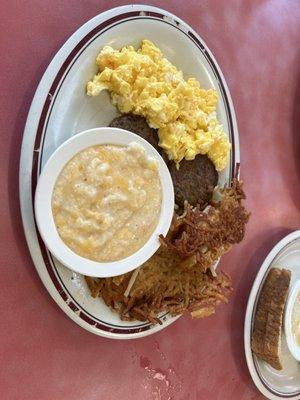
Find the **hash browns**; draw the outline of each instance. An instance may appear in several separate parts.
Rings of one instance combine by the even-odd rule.
[[[212,315],[219,304],[228,302],[232,289],[230,277],[222,272],[212,273],[214,263],[236,243],[242,240],[249,215],[241,202],[245,197],[241,183],[235,180],[230,188],[221,189],[222,199],[219,203],[212,203],[208,211],[186,205],[185,212],[181,217],[175,214],[173,223],[166,238],[161,237],[162,245],[158,251],[145,263],[141,266],[138,273],[134,271],[118,277],[108,278],[85,278],[90,289],[93,297],[101,297],[110,308],[118,313],[123,320],[132,320],[149,321],[153,323],[161,323],[159,316],[162,312],[168,312],[173,316],[181,314],[185,311],[189,312],[194,319]],[[131,279],[134,273],[136,277],[132,285]]]
[[[229,250],[233,244],[238,243],[243,239],[245,232],[245,227],[250,215],[243,206],[242,201],[245,197],[243,189],[243,184],[237,180],[233,180],[231,187],[220,189],[222,200],[218,202],[211,202],[209,207],[203,211],[199,205],[193,209],[189,204],[186,204],[183,216],[175,216],[172,226],[167,237],[165,238],[161,236],[162,243],[171,250],[177,252],[182,258],[193,257],[200,268],[205,272],[221,255]]]

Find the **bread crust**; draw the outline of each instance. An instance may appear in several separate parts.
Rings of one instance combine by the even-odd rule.
[[[277,370],[282,370],[282,365],[280,357],[281,339],[281,333],[283,321],[283,313],[290,283],[291,273],[289,270],[276,268],[272,268],[268,274],[262,289],[258,302],[255,318],[251,344],[252,351],[260,358]]]

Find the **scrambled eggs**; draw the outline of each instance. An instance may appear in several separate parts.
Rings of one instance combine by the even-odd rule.
[[[175,161],[178,165],[183,158],[190,160],[194,159],[197,154],[207,154],[219,171],[225,168],[229,159],[230,145],[227,137],[217,119],[216,114],[217,92],[213,89],[203,90],[196,79],[192,78],[185,80],[182,73],[164,57],[159,49],[150,40],[143,40],[141,48],[136,51],[132,46],[123,47],[120,51],[116,50],[109,46],[105,46],[96,59],[96,63],[99,68],[99,72],[87,85],[87,95],[96,96],[103,90],[110,90],[112,103],[117,106],[121,113],[133,113],[145,117],[150,127],[158,129],[159,144],[165,151],[170,159]]]

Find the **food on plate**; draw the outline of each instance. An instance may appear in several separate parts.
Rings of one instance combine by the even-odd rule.
[[[173,161],[169,163],[169,167],[174,186],[175,196],[175,202],[179,207],[183,208],[186,200],[190,205],[195,206],[198,204],[206,204],[212,199],[213,191],[218,182],[218,174],[211,160],[205,155],[197,155],[194,160],[189,161],[187,160],[182,160],[178,169]]]
[[[148,125],[144,117],[139,116],[132,114],[125,114],[114,119],[110,124],[111,127],[115,127],[131,131],[142,137],[150,143],[161,155],[166,162],[169,168],[173,182],[174,187],[176,204],[182,209],[186,200],[192,206],[199,204],[206,204],[211,200],[214,188],[218,182],[218,174],[211,160],[205,155],[197,155],[193,161],[183,160],[182,159],[179,170],[174,162],[169,162],[165,152],[158,146],[158,140],[157,131]]]
[[[200,205],[194,208],[187,204],[184,213],[178,217],[174,219],[172,229],[166,237],[161,237],[162,243],[172,251],[176,252],[189,266],[193,265],[205,272],[225,253],[230,250],[233,244],[241,242],[245,233],[245,227],[250,215],[243,206],[242,201],[245,197],[242,183],[237,180],[233,180],[231,187],[220,189],[221,201],[211,201],[210,205],[203,210]]]
[[[295,303],[293,307],[292,316],[292,333],[294,336],[295,341],[299,347],[300,345],[300,292],[299,292],[296,298]]]
[[[145,150],[139,143],[133,142],[126,146],[100,145],[89,147],[75,155],[66,165],[57,179],[52,196],[52,210],[55,223],[58,233],[67,246],[76,253],[85,258],[101,262],[115,261],[126,257],[134,253],[142,247],[148,240],[157,226],[161,209],[162,193],[157,160],[147,155]]]
[[[193,317],[197,318],[208,316],[214,313],[217,305],[223,302],[227,303],[232,290],[230,278],[221,272],[215,278],[209,273],[204,273],[198,268],[183,268],[182,261],[177,255],[162,246],[137,272],[134,281],[131,285],[131,279],[135,272],[124,275],[120,277],[100,279],[88,277],[85,278],[91,291],[93,297],[101,296],[105,303],[120,315],[122,320],[133,320],[148,321],[152,323],[162,323],[159,316],[163,311],[175,316],[188,310]],[[129,294],[127,288],[131,286]]]
[[[159,144],[167,154],[170,160],[174,161],[178,167],[182,159],[193,160],[197,154],[206,154],[212,161],[218,171],[224,170],[228,162],[230,150],[229,140],[216,116],[216,106],[218,98],[216,90],[211,88],[206,91],[195,78],[184,79],[182,71],[178,70],[171,62],[164,58],[162,52],[150,40],[143,40],[140,47],[137,51],[131,46],[124,47],[120,50],[116,50],[109,46],[105,46],[95,60],[100,72],[87,85],[87,95],[96,96],[103,90],[108,90],[111,94],[112,103],[116,105],[121,113],[131,113],[144,116],[151,128],[158,129]]]
[[[159,148],[158,144],[158,140],[157,131],[149,126],[144,118],[140,116],[132,114],[124,114],[113,119],[109,126],[122,129],[133,132],[140,136],[151,144],[157,151],[161,152],[161,148]]]
[[[162,312],[168,312],[172,315],[178,315],[187,310],[195,318],[205,317],[214,313],[217,306],[222,302],[227,303],[232,289],[230,277],[222,272],[215,273],[214,265],[221,255],[228,251],[233,244],[242,240],[244,229],[249,217],[242,203],[244,196],[241,182],[234,181],[231,187],[222,189],[220,202],[211,203],[209,211],[201,210],[200,206],[194,208],[186,204],[186,209],[182,215],[175,214],[170,230],[166,238],[161,238],[162,244],[159,250],[145,263],[137,270],[117,277],[101,279],[85,277],[93,297],[101,297],[108,306],[119,314],[122,319],[148,321],[155,323],[161,323],[160,316]]]
[[[162,157],[167,164],[168,160],[167,154],[163,150],[158,144],[158,139],[157,130],[152,128],[148,125],[146,120],[144,117],[132,114],[124,114],[119,116],[112,120],[109,126],[112,127],[123,129],[130,131],[140,136],[151,144],[159,153]]]
[[[281,335],[284,309],[287,297],[291,276],[290,270],[276,268],[272,268],[268,274],[259,297],[254,323],[251,345],[252,351],[260,358],[277,370],[282,370],[281,353]]]
[[[162,313],[169,313],[175,316],[187,311],[194,317],[204,317],[212,314],[220,303],[228,302],[232,289],[230,277],[222,272],[216,273],[214,267],[220,257],[243,239],[249,215],[243,204],[245,197],[242,183],[234,179],[229,186],[215,191],[218,180],[218,172],[226,168],[229,158],[231,145],[216,116],[217,92],[212,88],[205,90],[195,78],[184,79],[182,72],[164,57],[160,49],[148,40],[143,40],[139,49],[129,46],[116,50],[109,46],[105,46],[96,58],[98,72],[87,85],[87,95],[98,96],[104,89],[110,92],[112,102],[122,114],[111,122],[110,126],[132,131],[142,137],[158,150],[168,165],[174,185],[177,208],[169,231],[166,237],[160,236],[161,245],[158,251],[138,269],[120,276],[108,278],[98,278],[86,277],[92,296],[102,298],[109,307],[120,315],[121,319],[147,321],[154,323],[162,323],[161,318]]]

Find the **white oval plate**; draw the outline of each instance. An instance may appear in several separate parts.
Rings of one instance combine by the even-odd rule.
[[[63,311],[78,324],[93,333],[111,338],[126,339],[147,336],[164,328],[177,319],[166,314],[162,316],[163,324],[154,326],[148,323],[121,321],[118,316],[110,311],[99,298],[92,299],[83,277],[72,272],[59,263],[47,250],[37,234],[33,211],[32,201],[35,190],[37,178],[46,162],[57,147],[70,137],[81,131],[96,127],[107,126],[117,114],[116,109],[110,103],[108,93],[103,92],[99,97],[91,98],[85,95],[86,84],[96,72],[95,58],[104,45],[110,45],[116,48],[131,44],[137,47],[144,38],[152,40],[163,52],[168,59],[184,72],[185,76],[195,76],[201,83],[204,88],[213,87],[217,90],[219,97],[217,114],[232,145],[231,157],[228,167],[219,175],[219,184],[226,184],[239,173],[239,147],[237,126],[232,101],[224,78],[214,58],[205,43],[193,29],[177,17],[159,8],[141,5],[129,5],[112,9],[95,17],[82,26],[69,38],[50,63],[36,91],[29,113],[24,133],[20,165],[20,198],[23,223],[26,237],[32,258],[40,277],[50,294]]]
[[[300,364],[293,358],[288,349],[284,332],[282,329],[282,357],[283,371],[278,371],[274,369],[254,355],[251,350],[251,338],[258,299],[266,277],[272,267],[289,269],[291,272],[291,281],[290,288],[300,277],[300,230],[292,233],[281,240],[270,252],[263,263],[257,275],[251,290],[247,306],[244,329],[244,342],[246,358],[250,373],[255,384],[262,394],[268,398],[274,400],[281,399],[300,399]]]

